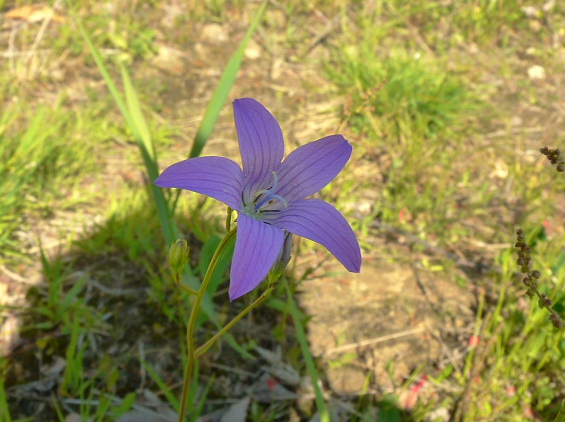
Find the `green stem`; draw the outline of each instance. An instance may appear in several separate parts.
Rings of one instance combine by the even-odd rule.
[[[199,313],[201,304],[221,254],[224,249],[236,232],[237,228],[228,232],[215,251],[194,302],[189,319],[188,323],[186,339],[187,343],[187,365],[186,365],[181,402],[178,421],[183,422],[185,417],[186,409],[190,388],[190,383],[194,369],[196,355],[196,351],[194,343],[194,335],[196,323]]]
[[[199,292],[187,286],[181,281],[182,275],[179,273],[173,271],[175,274],[175,281],[178,287],[179,287],[183,290],[191,295],[198,296]]]
[[[226,222],[226,232],[229,232],[231,229],[231,220],[233,211],[232,208],[228,207]]]
[[[565,325],[565,322],[557,312],[550,306],[545,305],[544,307],[558,320],[561,326]],[[537,287],[533,289],[539,300],[543,303],[545,303],[545,302],[542,296]]]
[[[239,314],[231,321],[203,345],[196,349],[195,354],[196,358],[200,356],[204,353],[217,341],[238,322],[246,315],[265,300],[275,287],[271,286],[266,289],[263,294]]]

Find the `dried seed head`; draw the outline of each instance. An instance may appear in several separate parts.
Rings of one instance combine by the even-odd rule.
[[[550,320],[553,324],[555,327],[559,329],[564,327],[565,325],[564,321],[561,318],[554,314],[553,314],[551,315],[550,316]]]
[[[546,294],[542,294],[541,296],[541,300],[544,302],[545,306],[549,307],[552,306],[553,302]]]
[[[545,302],[541,299],[539,299],[538,302],[538,306],[540,309],[544,309],[546,307]]]

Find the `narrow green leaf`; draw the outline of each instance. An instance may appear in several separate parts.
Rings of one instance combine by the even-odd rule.
[[[164,381],[148,362],[142,360],[141,363],[144,368],[148,373],[155,383],[156,383],[160,390],[164,394],[168,401],[175,410],[179,410],[179,403],[175,395]]]
[[[116,407],[112,413],[112,416],[116,419],[114,420],[118,420],[120,416],[131,409],[135,403],[137,397],[136,393],[128,393],[121,401],[118,407]]]
[[[143,141],[141,134],[143,130],[138,127],[134,118],[122,98],[117,88],[106,67],[100,54],[92,42],[90,37],[75,14],[71,9],[71,13],[102,75],[115,102],[125,119],[128,126],[132,132],[141,152],[144,162],[149,180],[154,181],[158,176],[158,166],[156,158],[152,158],[150,151],[154,149],[147,149]],[[170,245],[176,238],[180,237],[178,227],[172,218],[165,198],[162,189],[152,184],[151,186],[154,199],[156,203],[159,218],[167,245]],[[122,72],[122,75],[128,72]]]
[[[330,422],[330,416],[321,390],[319,385],[317,372],[312,354],[309,347],[305,328],[302,322],[304,316],[298,308],[293,298],[292,293],[287,283],[287,303],[277,299],[271,300],[269,306],[281,312],[287,312],[292,316],[294,323],[298,340],[306,366],[308,372],[314,389],[316,406],[320,416],[320,421],[325,422]]]
[[[132,118],[134,124],[139,132],[140,139],[152,162],[157,165],[155,148],[145,119],[142,112],[140,103],[136,92],[134,88],[129,74],[123,65],[120,66],[128,110]]]
[[[132,132],[139,147],[143,158],[149,180],[153,182],[158,176],[157,154],[155,151],[153,160],[150,151],[154,150],[153,145],[150,149],[146,148],[146,144],[143,140],[142,135],[144,129],[140,129],[130,110],[126,105],[107,69],[100,54],[80,21],[71,9],[71,13],[103,77],[114,100],[125,119],[128,126]],[[181,237],[178,227],[172,216],[172,211],[170,211],[162,189],[152,183],[151,187],[164,237],[167,245],[171,245],[173,241]],[[219,321],[210,297],[207,295],[204,300],[202,306],[203,311],[216,326],[220,327]],[[130,103],[134,109],[137,96],[133,92],[133,86],[127,72],[121,70],[125,88],[129,91]],[[190,287],[198,290],[199,284],[192,274],[190,267],[186,265],[183,278],[189,280]],[[225,337],[227,342],[240,354],[250,356],[239,346],[231,335],[227,334]],[[139,113],[137,119],[143,119],[140,106],[135,113]],[[259,9],[259,15],[262,15],[266,2]],[[255,27],[258,22],[258,17],[254,21]],[[147,144],[152,145],[151,140]]]
[[[76,282],[66,295],[61,304],[61,309],[65,312],[74,301],[85,285],[87,281],[87,277],[83,277],[77,282]]]
[[[191,421],[198,421],[204,410],[204,407],[207,403],[208,399],[208,395],[211,389],[211,388],[215,381],[215,376],[211,376],[209,380],[204,389],[201,393],[198,402],[196,403],[195,408],[191,413],[190,418]],[[192,391],[196,391],[196,389],[191,389]]]
[[[559,412],[557,416],[556,417],[554,422],[565,422],[565,400],[563,400],[561,404],[561,407]]]
[[[225,69],[221,77],[210,101],[207,107],[202,121],[198,130],[189,156],[192,158],[200,155],[204,147],[210,136],[219,116],[220,112],[224,105],[231,89],[234,83],[241,65],[247,45],[258,25],[266,7],[268,1],[264,1],[261,5],[255,17],[238,48],[232,56]]]
[[[28,325],[28,329],[32,330],[39,330],[46,331],[54,328],[54,324],[51,322],[40,322],[42,323],[33,324],[29,326]]]

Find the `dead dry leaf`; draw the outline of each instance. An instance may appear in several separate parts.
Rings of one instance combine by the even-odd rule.
[[[46,5],[26,5],[21,7],[13,9],[6,13],[6,19],[23,20],[29,23],[37,23],[49,19],[61,23],[65,21],[64,17],[56,13],[55,13],[53,9]]]
[[[224,414],[221,419],[221,422],[245,422],[246,420],[247,410],[249,406],[250,402],[250,397],[247,396],[230,406],[228,410]]]

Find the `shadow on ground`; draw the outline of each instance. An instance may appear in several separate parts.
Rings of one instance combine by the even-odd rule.
[[[83,413],[93,415],[108,401],[114,411],[131,393],[136,393],[136,411],[125,414],[120,421],[144,421],[175,420],[174,412],[163,393],[169,388],[174,398],[180,395],[183,374],[184,326],[190,305],[185,295],[179,293],[168,275],[159,227],[152,209],[148,207],[121,218],[111,218],[77,241],[71,251],[62,255],[54,254],[24,275],[27,307],[13,308],[12,338],[2,340],[7,363],[6,384],[11,417],[38,420],[58,420],[58,411],[67,418]],[[205,397],[202,413],[208,415],[207,421],[220,421],[223,415],[241,414],[242,402],[248,415],[279,414],[274,420],[310,420],[314,407],[312,390],[305,375],[304,363],[295,338],[292,320],[263,306],[237,325],[232,332],[237,342],[248,354],[244,357],[224,342],[204,356],[200,365],[200,397]],[[327,373],[319,373],[339,420],[373,420],[355,417],[356,409],[380,409],[381,421],[410,420],[409,414],[390,398],[373,391],[361,395],[356,382],[365,372],[345,372],[338,381],[339,369],[329,368]],[[334,301],[334,329],[346,328],[354,339],[368,338],[384,330],[381,321],[391,310],[381,301],[364,308],[357,295],[365,289],[352,278],[345,291],[335,290],[346,300],[339,304]],[[333,321],[320,307],[312,308],[307,295],[301,294],[307,313],[314,317],[310,330],[313,347],[316,354],[332,353],[333,342],[319,342],[320,330],[319,320]],[[240,311],[253,297],[229,304],[225,280],[214,302],[220,319],[225,320]],[[344,278],[332,277],[323,283],[309,282],[304,288],[312,294],[321,294],[321,288],[344,284]],[[202,245],[193,234],[188,234],[192,244],[192,265],[196,268]],[[199,332],[200,340],[211,337],[215,327],[204,321]],[[417,361],[402,359],[403,373],[408,373]],[[390,331],[396,330],[405,320],[396,318],[398,323],[386,325]],[[337,300],[335,294],[319,299],[319,304]],[[350,322],[360,323],[368,318],[374,321],[365,327]],[[390,295],[404,287],[390,285]],[[12,285],[21,281],[5,278],[1,280]],[[406,349],[397,349],[397,355],[406,353]]]

